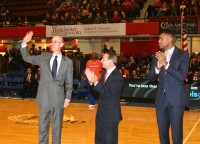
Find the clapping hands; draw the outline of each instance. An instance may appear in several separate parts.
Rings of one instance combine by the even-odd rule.
[[[166,57],[165,53],[164,53],[160,51],[158,52],[156,52],[155,57],[158,59],[157,64],[157,68],[159,69],[167,63],[166,58]]]
[[[98,81],[97,77],[92,70],[91,72],[90,69],[86,68],[85,73],[89,82],[94,83],[96,83]]]

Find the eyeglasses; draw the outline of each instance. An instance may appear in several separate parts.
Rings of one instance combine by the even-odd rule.
[[[50,42],[53,43],[62,43],[64,42],[52,41]]]

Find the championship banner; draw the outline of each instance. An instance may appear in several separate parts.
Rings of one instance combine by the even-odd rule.
[[[56,35],[59,35],[63,37],[73,38],[76,37],[88,37],[111,36],[125,36],[126,34],[126,24],[124,23],[117,23],[115,24],[98,24],[80,25],[62,25],[50,26],[46,26],[46,37],[52,37]]]
[[[174,34],[180,34],[181,32],[181,24],[180,20],[176,20],[178,21],[164,21],[160,22],[160,33],[166,30],[170,30],[174,32]],[[197,34],[198,32],[198,22],[197,20],[193,21],[195,20],[184,20],[185,26],[184,24],[185,32],[188,34]]]

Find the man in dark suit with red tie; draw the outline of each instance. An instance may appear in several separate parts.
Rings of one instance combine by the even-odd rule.
[[[162,50],[156,53],[152,63],[151,69],[149,75],[148,73],[148,78],[152,81],[158,78],[159,82],[156,98],[156,111],[157,121],[159,130],[160,144],[170,144],[169,135],[169,129],[171,126],[172,132],[172,138],[173,144],[182,144],[183,138],[183,121],[184,109],[187,102],[186,93],[186,87],[184,84],[184,80],[188,72],[189,66],[189,57],[188,53],[180,49],[175,46],[175,37],[173,33],[169,31],[161,32],[158,42],[159,46]]]
[[[98,91],[99,93],[99,101],[98,108],[96,116],[96,120],[95,139],[95,144],[117,144],[118,142],[118,127],[120,120],[122,120],[120,101],[120,96],[124,81],[124,80],[118,69],[116,68],[117,58],[116,54],[112,52],[109,51],[104,54],[102,59],[101,61],[103,66],[106,70],[106,72],[103,72],[99,81],[97,77],[92,70],[91,72],[90,69],[86,69],[85,73],[89,81],[90,82],[94,84],[94,89]]]

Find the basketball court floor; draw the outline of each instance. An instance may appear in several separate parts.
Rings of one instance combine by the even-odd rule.
[[[21,99],[0,98],[0,144],[38,144],[38,107],[34,99],[29,99],[25,100]],[[159,144],[159,140],[156,119],[155,108],[150,107],[128,106],[122,106],[122,111],[123,119],[120,123],[119,128],[119,144]],[[74,103],[72,102],[67,109],[65,109],[64,113],[62,133],[62,144],[94,144],[94,140],[95,120],[96,109],[90,110],[87,108],[88,104],[80,103]],[[184,144],[200,144],[200,110],[193,110],[189,111],[186,111],[184,117]],[[51,141],[51,131],[50,133],[50,143]]]

